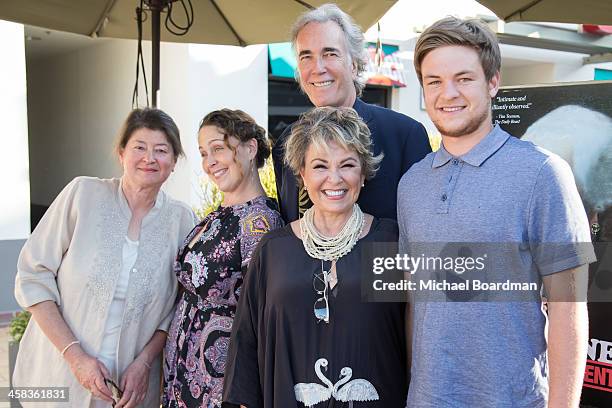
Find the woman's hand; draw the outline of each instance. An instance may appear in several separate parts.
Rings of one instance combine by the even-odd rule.
[[[148,388],[149,373],[150,365],[139,357],[130,364],[124,372],[121,378],[119,387],[123,390],[123,396],[119,402],[114,406],[117,408],[132,408],[142,403],[145,399]]]
[[[113,403],[112,394],[104,382],[104,378],[110,378],[110,374],[102,362],[84,352],[78,345],[67,350],[65,357],[73,374],[79,383],[85,388],[91,392],[94,397]]]
[[[54,301],[49,300],[35,304],[27,309],[31,312],[33,318],[46,336],[55,346],[59,352],[64,352],[64,356],[73,374],[79,383],[88,390],[96,397],[112,403],[112,395],[104,381],[105,375],[108,379],[110,375],[106,367],[99,361],[85,352],[80,345],[75,343],[77,339],[66,323],[57,306]]]

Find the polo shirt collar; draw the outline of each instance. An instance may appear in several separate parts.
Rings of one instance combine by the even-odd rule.
[[[510,135],[499,127],[499,125],[495,125],[489,134],[474,147],[460,158],[463,161],[473,166],[477,167],[481,166],[484,162],[503,146],[510,136]],[[442,143],[440,147],[436,153],[432,165],[433,168],[441,167],[454,158],[444,147]]]
[[[436,152],[433,159],[432,168],[437,168],[443,166],[450,161],[453,157],[444,147],[443,143],[441,143],[439,148]]]

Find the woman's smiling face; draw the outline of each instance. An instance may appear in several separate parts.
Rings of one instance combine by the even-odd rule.
[[[330,141],[327,145],[321,146],[311,144],[306,151],[304,168],[300,172],[304,185],[317,212],[336,216],[342,214],[349,216],[352,212],[353,205],[357,200],[365,177],[362,170],[362,166],[357,152],[346,148],[334,141]]]
[[[246,186],[248,177],[251,170],[249,166],[252,160],[252,147],[245,143],[240,143],[236,137],[232,136],[228,136],[226,141],[225,135],[215,126],[203,126],[199,132],[198,141],[200,154],[202,158],[202,166],[204,171],[223,193],[238,193]]]

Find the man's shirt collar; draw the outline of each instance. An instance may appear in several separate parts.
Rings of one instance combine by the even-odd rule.
[[[499,127],[499,125],[495,125],[489,134],[468,152],[458,158],[472,166],[479,167],[498,150],[499,150],[508,139],[510,135]],[[435,154],[432,165],[432,168],[437,168],[443,166],[455,157],[448,152],[444,147],[442,142],[439,149]]]

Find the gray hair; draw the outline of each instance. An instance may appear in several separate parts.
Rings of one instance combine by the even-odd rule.
[[[371,151],[372,143],[370,130],[354,109],[346,107],[318,107],[312,109],[301,116],[299,120],[292,126],[291,134],[285,145],[285,163],[296,176],[300,185],[302,185],[302,180],[299,173],[305,166],[305,157],[308,149],[311,145],[326,148],[332,140],[344,148],[356,152],[361,165],[362,173],[368,181],[375,176],[383,157],[382,153],[375,157]]]
[[[357,77],[353,81],[356,90],[357,96],[361,96],[365,84],[361,79],[361,74],[365,71],[366,65],[366,60],[364,48],[364,36],[362,30],[355,22],[352,17],[343,11],[335,4],[329,3],[317,8],[303,13],[296,21],[292,27],[291,34],[293,49],[297,52],[297,37],[300,31],[308,24],[313,22],[320,23],[325,23],[329,21],[335,22],[343,32],[350,58],[352,63],[355,63],[357,73]],[[298,83],[300,81],[299,76],[297,76]]]

